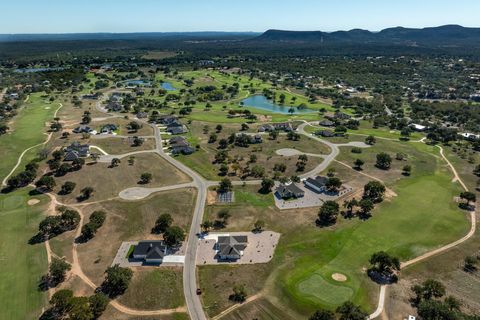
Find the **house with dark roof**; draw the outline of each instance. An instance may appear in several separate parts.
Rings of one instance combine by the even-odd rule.
[[[273,126],[275,129],[276,130],[288,132],[293,131],[295,130],[290,122],[285,122],[287,123],[274,123]]]
[[[99,93],[94,93],[96,94],[86,94],[82,96],[82,99],[96,100],[103,94]]]
[[[164,258],[167,253],[167,247],[163,241],[140,241],[134,248],[132,255],[134,259],[142,260],[146,263],[162,263]]]
[[[82,125],[78,127],[77,127],[72,130],[73,133],[92,133],[94,130],[88,126],[86,125]]]
[[[169,125],[167,125],[166,131],[172,134],[172,135],[183,134],[188,132],[188,130],[186,126],[180,123],[173,123]]]
[[[146,118],[148,117],[148,113],[146,112],[141,112],[143,111],[139,112],[136,114],[137,119],[138,118],[139,119]]]
[[[275,129],[272,125],[268,124],[265,124],[258,127],[258,132],[270,132],[275,130]]]
[[[248,236],[219,236],[216,245],[217,255],[219,260],[236,260],[240,259],[243,255],[243,253],[246,248],[248,244]]]
[[[113,124],[106,124],[101,127],[100,133],[105,134],[110,134],[117,130],[119,130],[118,129],[117,125]]]
[[[185,138],[181,136],[176,136],[178,137],[173,137],[169,139],[169,142],[172,154],[176,155],[180,154],[187,155],[191,154],[195,152],[195,148],[191,147],[189,143],[185,140]]]
[[[292,184],[280,184],[277,188],[275,193],[281,198],[286,200],[289,199],[295,198],[295,199],[304,197],[305,193],[303,190],[298,187],[295,183],[290,183]]]
[[[121,103],[117,101],[110,101],[107,105],[107,107],[106,107],[109,111],[118,112],[122,111],[123,107]]]
[[[157,118],[157,123],[168,126],[169,125],[179,123],[178,119],[176,116],[172,115],[162,115]]]
[[[332,121],[325,119],[323,121],[322,119],[319,123],[320,126],[331,127],[335,125],[336,124]]]
[[[65,148],[65,154],[64,161],[74,161],[75,159],[88,157],[90,154],[89,149],[89,145],[87,144],[82,145],[77,141],[75,141],[69,146]]]
[[[339,111],[335,112],[335,113],[333,117],[334,119],[343,120],[347,120],[351,118],[351,116],[347,114],[340,111]]]
[[[322,176],[318,176],[314,178],[312,178],[310,177],[305,180],[304,183],[305,186],[310,188],[319,193],[324,192],[326,189],[326,184],[328,180],[328,178]]]

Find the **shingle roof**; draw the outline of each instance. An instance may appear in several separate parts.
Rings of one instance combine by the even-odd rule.
[[[240,255],[243,250],[247,247],[248,240],[248,236],[219,236],[218,239],[218,250],[219,248],[218,255],[223,256]]]

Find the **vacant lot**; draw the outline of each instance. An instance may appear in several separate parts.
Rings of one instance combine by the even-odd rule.
[[[85,211],[89,213],[95,210],[104,210],[107,214],[107,218],[103,226],[92,240],[84,244],[79,244],[78,249],[79,257],[83,270],[96,284],[100,284],[103,279],[103,274],[106,268],[110,266],[117,251],[122,241],[153,239],[159,239],[159,236],[151,233],[151,230],[154,226],[156,220],[162,213],[168,213],[175,219],[173,224],[188,230],[190,224],[196,193],[194,189],[180,189],[180,190],[158,193],[144,200],[132,202],[118,200],[105,202],[89,206]]]
[[[126,153],[137,151],[146,150],[151,150],[155,149],[155,139],[151,138],[146,138],[144,142],[141,146],[133,146],[129,138],[111,137],[112,138],[94,139],[90,139],[89,143],[93,146],[97,146],[109,154],[116,155],[120,155]]]
[[[155,267],[148,267],[144,268],[140,267],[134,271],[134,276],[128,289],[125,294],[120,297],[119,302],[134,309],[148,310],[167,309],[177,308],[185,304],[183,295],[182,276],[182,268],[164,267],[159,268]]]
[[[118,167],[111,168],[109,163],[104,163],[88,164],[84,166],[78,171],[71,172],[62,177],[55,178],[57,185],[54,191],[58,192],[65,181],[72,181],[77,184],[73,194],[59,196],[62,202],[71,203],[76,202],[76,198],[84,187],[89,186],[93,187],[95,191],[91,199],[93,201],[108,199],[117,196],[119,192],[127,188],[136,186],[151,187],[158,187],[189,182],[190,180],[187,176],[168,163],[157,154],[154,153],[138,154],[134,156],[134,164],[130,165],[127,158],[122,159]],[[150,183],[144,185],[139,184],[141,174],[146,172],[152,174],[152,179]]]
[[[241,169],[234,170],[237,164],[239,168],[259,166],[264,168],[266,177],[274,174],[274,168],[275,164],[286,164],[286,171],[280,174],[287,177],[302,174],[311,170],[323,161],[320,157],[310,157],[303,172],[296,171],[296,164],[298,160],[298,156],[284,157],[276,154],[276,150],[287,148],[296,149],[303,153],[326,154],[330,154],[330,148],[324,144],[308,137],[302,136],[299,141],[288,140],[286,135],[281,135],[275,140],[268,139],[268,135],[262,135],[263,142],[245,147],[233,146],[228,148],[228,155],[231,160],[229,174],[232,179],[239,179]],[[208,143],[208,139],[211,133],[215,132],[214,127],[209,126],[209,133],[204,133],[203,129],[206,123],[197,123],[191,128],[196,144],[200,145],[200,150],[189,156],[180,156],[176,158],[201,174],[206,178],[212,180],[220,180],[219,172],[220,164],[214,164],[215,156],[218,151],[218,140],[226,138],[232,133],[239,132],[240,126],[230,125],[216,135],[218,135],[217,142],[213,143]],[[250,162],[250,155],[256,155],[256,162]],[[249,179],[259,179],[250,176]]]

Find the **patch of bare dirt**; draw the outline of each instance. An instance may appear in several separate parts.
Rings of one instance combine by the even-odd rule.
[[[332,275],[332,279],[338,282],[343,282],[347,281],[347,277],[344,275],[339,273],[335,273],[333,274]]]
[[[30,206],[32,206],[39,203],[41,201],[37,199],[31,199],[29,200],[28,200],[27,204]]]

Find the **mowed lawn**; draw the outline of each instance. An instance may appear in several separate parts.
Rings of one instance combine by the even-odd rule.
[[[37,197],[41,202],[33,206],[28,206],[27,201],[32,198],[28,195],[29,189],[24,189],[8,194],[0,194],[0,297],[1,319],[18,320],[38,318],[47,298],[45,293],[38,291],[38,281],[41,275],[47,272],[47,257],[44,244],[29,245],[28,240],[37,233],[38,224],[43,218],[43,212],[48,202],[48,197]]]
[[[246,194],[255,190],[236,191],[236,203],[229,207],[231,215],[226,231],[249,230],[256,219],[263,219],[266,223],[266,229],[283,233],[274,258],[268,265],[258,265],[255,273],[236,272],[235,268],[200,267],[200,281],[206,284],[213,278],[216,285],[209,289],[215,292],[204,297],[209,314],[213,315],[228,307],[229,303],[214,297],[228,297],[234,282],[246,283],[249,296],[258,293],[258,283],[262,284],[268,298],[275,306],[298,312],[301,317],[307,316],[320,307],[333,309],[344,301],[350,300],[361,305],[368,313],[375,309],[378,297],[379,287],[368,278],[365,271],[369,266],[368,261],[373,252],[384,250],[405,261],[460,238],[469,231],[469,222],[464,212],[459,209],[453,199],[461,190],[458,184],[452,183],[452,175],[444,162],[437,157],[439,150],[417,143],[403,146],[399,151],[408,151],[411,156],[409,161],[415,169],[412,177],[393,179],[389,187],[398,195],[385,201],[375,209],[371,218],[365,222],[357,219],[347,220],[340,217],[336,226],[323,229],[317,228],[314,223],[315,213],[298,210],[282,211],[272,208],[271,202],[266,198]],[[271,319],[273,311],[258,307],[252,317]],[[207,217],[213,219],[221,206],[208,206]],[[343,273],[348,280],[342,283],[332,280],[332,273]],[[217,280],[227,276],[236,281],[224,282],[224,289]],[[398,149],[401,143],[395,143]],[[247,309],[243,306],[239,311]],[[252,197],[258,201],[251,201]]]
[[[26,204],[29,199],[28,189],[23,189],[7,194],[0,194],[0,258],[2,262],[0,266],[0,304],[2,319],[32,319],[38,317],[42,308],[46,302],[46,295],[37,290],[38,281],[41,275],[46,273],[47,267],[46,251],[43,244],[32,246],[27,243],[30,237],[37,233],[38,224],[43,218],[42,210],[47,202],[47,197],[41,197],[42,202],[31,207]],[[14,119],[13,123],[9,124],[11,132],[0,137],[0,149],[4,155],[0,165],[0,177],[2,181],[17,162],[19,156],[25,149],[45,141],[46,123],[53,118],[54,111],[59,107],[58,103],[47,102],[39,93],[30,95],[29,100]],[[32,159],[35,154],[28,152],[22,164]]]
[[[53,119],[53,115],[59,104],[55,102],[51,103],[42,97],[40,93],[36,93],[31,95],[29,99],[24,105],[17,116],[13,119],[13,123],[9,124],[10,132],[4,135],[0,136],[0,150],[2,150],[3,156],[0,166],[0,175],[1,181],[6,176],[15,165],[21,153],[28,148],[45,141],[47,137],[44,133],[46,132],[46,123]]]

